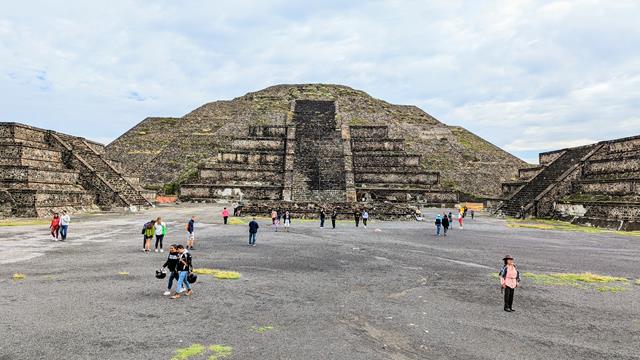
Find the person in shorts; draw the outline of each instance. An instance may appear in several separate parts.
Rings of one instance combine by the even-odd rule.
[[[286,232],[288,232],[291,224],[291,216],[289,211],[286,211],[284,214],[284,227]]]
[[[188,233],[187,238],[187,244],[186,248],[189,250],[194,250],[193,246],[195,238],[194,234],[195,224],[195,216],[192,216],[186,226],[186,229]]]

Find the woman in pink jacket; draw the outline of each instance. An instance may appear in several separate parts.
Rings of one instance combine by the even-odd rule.
[[[499,275],[502,288],[504,292],[504,311],[509,312],[516,311],[512,309],[514,293],[515,288],[519,286],[520,278],[519,272],[516,268],[513,257],[511,255],[507,255],[503,258],[504,264],[500,270]]]
[[[225,225],[226,225],[228,220],[229,214],[229,212],[225,206],[224,208],[221,214],[222,214],[223,220]]]

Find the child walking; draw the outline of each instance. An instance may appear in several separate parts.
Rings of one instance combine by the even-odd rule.
[[[513,257],[511,255],[507,255],[503,258],[504,264],[500,270],[499,274],[500,278],[501,286],[504,292],[504,311],[509,312],[514,312],[513,305],[514,292],[515,288],[519,286],[520,278],[520,274],[515,265]]]

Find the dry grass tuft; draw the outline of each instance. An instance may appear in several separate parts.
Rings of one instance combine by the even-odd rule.
[[[199,268],[192,271],[199,275],[211,275],[218,279],[229,280],[233,280],[241,278],[241,274],[239,272],[231,271],[227,271],[215,269],[207,268]]]
[[[26,277],[26,275],[21,273],[14,273],[12,277],[13,280],[16,281],[24,280]]]

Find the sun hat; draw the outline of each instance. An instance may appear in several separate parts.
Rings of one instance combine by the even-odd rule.
[[[511,255],[507,255],[502,259],[505,261],[511,259],[509,260],[514,260],[514,259]]]

